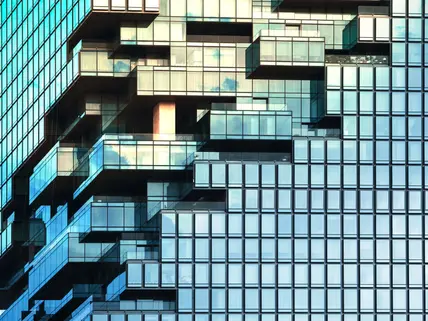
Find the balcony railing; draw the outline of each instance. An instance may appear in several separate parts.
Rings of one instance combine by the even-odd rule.
[[[118,251],[114,249],[116,243],[92,243],[88,244],[80,243],[79,235],[75,233],[66,233],[64,235],[38,253],[37,257],[31,264],[32,267],[29,272],[29,293],[30,297],[44,298],[49,299],[62,297],[65,293],[66,289],[65,285],[70,286],[76,283],[84,284],[91,279],[92,272],[99,271],[100,264],[109,263],[119,263],[119,258],[114,253]],[[81,271],[75,270],[71,273],[71,264],[78,263]],[[48,284],[55,283],[56,288],[61,290],[50,291]],[[94,270],[89,271],[89,267],[82,263],[92,264],[91,266]],[[78,266],[72,265],[76,268]]]
[[[80,67],[80,76],[88,76],[121,77],[128,77],[134,67],[136,62],[129,59],[110,58],[112,51],[102,50],[83,50],[79,53]]]
[[[98,270],[104,263],[111,264],[119,264],[119,255],[115,243],[110,242],[96,243],[90,243],[86,244],[81,242],[81,234],[87,232],[97,220],[95,219],[91,220],[89,209],[92,204],[91,198],[67,223],[67,208],[65,205],[47,224],[47,237],[48,243],[43,249],[36,254],[33,260],[25,266],[25,272],[29,272],[29,290],[31,296],[38,295],[39,290],[43,289],[41,297],[44,295],[46,285],[54,279],[54,282],[64,282],[68,285],[73,285],[73,282],[79,284],[85,284],[85,278],[89,276],[90,268],[95,268],[91,272],[95,272],[99,263]],[[72,263],[87,263],[93,265],[87,265],[88,275],[83,274],[79,276],[78,273],[73,274],[77,279],[72,280],[69,274]],[[52,295],[59,299],[61,298],[56,295],[67,294],[60,291],[57,293],[47,293],[48,299]],[[85,264],[79,266],[85,269]],[[125,220],[125,214],[121,216]],[[118,219],[115,215],[113,220]],[[129,210],[125,213],[129,215]],[[113,214],[118,214],[117,211]]]
[[[89,165],[89,177],[78,187],[74,193],[74,199],[104,170],[171,170],[175,171],[180,170],[185,170],[189,164],[185,163],[188,157],[199,149],[201,142],[190,140],[191,136],[183,135],[166,136],[158,135],[125,135],[104,135],[100,139],[88,153],[86,156],[86,161]],[[180,140],[168,140],[171,138],[177,138]],[[158,140],[155,138],[165,138],[165,140]]]
[[[199,121],[202,127],[208,127],[207,138],[211,140],[290,140],[292,136],[292,115],[291,111],[255,111],[249,110],[243,111],[211,110],[206,113]]]
[[[83,156],[87,151],[87,149],[75,147],[62,146],[58,142],[35,168],[33,173],[30,178],[30,187],[29,200],[30,204],[44,191],[47,186],[59,177],[68,177],[79,176],[84,177],[88,175],[88,167],[81,166],[81,160]],[[65,183],[69,184],[70,182]]]
[[[44,245],[44,238],[40,237],[33,237],[36,235],[44,235],[44,224],[42,220],[33,218],[26,221],[13,221],[9,222],[5,229],[0,233],[0,257],[7,252],[10,247],[16,242],[20,243],[25,246],[31,244],[36,246],[40,246]],[[31,239],[31,242],[27,241]]]
[[[163,211],[174,210],[225,210],[225,203],[221,202],[194,202],[172,201],[162,201],[157,203],[152,207],[151,212],[148,213],[150,218],[162,212]]]
[[[102,296],[101,285],[83,284],[73,285],[75,286],[60,300],[44,300],[44,310],[46,314],[43,316],[41,320],[49,320],[53,318],[57,319],[66,317],[82,303],[89,297],[101,299],[105,296]]]
[[[320,32],[317,30],[304,30],[298,29],[300,30],[286,29],[273,30],[269,29],[262,29],[253,36],[253,41],[255,41],[260,37],[288,37],[286,38],[294,37],[315,38],[320,38]]]
[[[94,0],[90,1],[85,1],[86,8],[83,8],[83,2],[81,9],[86,11],[87,14],[83,23],[74,31],[69,39],[69,44],[71,48],[81,39],[98,39],[107,34],[111,34],[118,30],[122,22],[136,21],[151,22],[159,15],[160,4],[160,0]]]
[[[343,37],[344,47],[351,50],[365,54],[389,54],[389,44],[391,40],[390,29],[391,19],[388,15],[388,8],[385,10],[380,10],[386,7],[364,7],[362,8],[374,9],[372,10],[360,10],[359,14],[347,25],[343,32]]]
[[[135,232],[146,233],[149,235],[157,235],[158,231],[158,227],[145,225],[147,218],[147,203],[121,202],[105,202],[95,201],[92,197],[75,215],[74,224],[81,235],[81,241],[101,241],[116,240],[118,234],[130,232]]]
[[[198,161],[273,161],[290,162],[291,158],[291,154],[287,153],[261,153],[241,152],[243,153],[235,152],[197,152],[188,157],[190,162],[190,158],[192,163]]]
[[[246,66],[247,78],[276,79],[312,79],[322,76],[322,70],[316,67],[324,67],[325,45],[325,39],[318,36],[318,32],[315,32],[316,37],[310,36],[309,37],[295,36],[286,37],[287,31],[285,30],[278,31],[268,30],[262,30],[258,36],[250,46],[246,49]],[[276,36],[279,32],[282,36]]]
[[[19,320],[23,319],[22,318],[22,313],[29,310],[29,300],[28,290],[25,290],[21,296],[5,311],[0,315],[0,321]]]
[[[1,232],[0,243],[0,249],[1,247],[0,255],[3,255],[12,245],[12,228],[13,222],[12,222],[7,225],[7,227]]]
[[[328,5],[329,6],[334,6],[340,8],[344,7],[345,8],[356,8],[360,5],[368,5],[372,6],[381,5],[389,2],[389,0],[272,0],[272,7],[276,9],[277,8],[285,8],[283,9],[289,8],[305,6],[320,7]]]
[[[176,304],[175,300],[170,301],[160,300],[139,300],[137,301],[126,301],[127,311],[134,311],[132,310],[140,311],[144,311],[142,314],[145,312],[163,311],[175,311]],[[117,316],[117,311],[121,311],[123,303],[119,302],[93,302],[94,310],[99,311],[115,311]],[[131,308],[132,304],[135,307]]]

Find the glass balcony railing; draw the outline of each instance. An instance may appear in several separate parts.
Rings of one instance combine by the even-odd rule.
[[[196,152],[188,159],[192,162],[201,161],[279,161],[290,162],[291,158],[291,153],[267,153],[233,152]]]
[[[91,230],[93,226],[99,230],[109,230],[109,228],[116,230],[131,230],[132,225],[134,232],[139,213],[138,204],[111,204],[113,209],[109,211],[109,204],[96,202],[91,198],[67,223],[67,206],[62,207],[58,213],[47,223],[47,245],[40,250],[35,256],[33,261],[29,263],[25,266],[25,270],[29,273],[29,286],[30,296],[34,295],[69,263],[95,263],[99,262],[118,263],[120,258],[117,250],[115,250],[116,244],[107,242],[101,243],[81,243],[81,237],[82,233],[86,233]],[[101,210],[92,212],[92,206],[97,207]]]
[[[28,290],[25,290],[21,296],[5,311],[0,315],[0,321],[19,320],[23,319],[22,318],[22,313],[29,310],[29,299]]]
[[[88,167],[82,166],[81,161],[82,157],[88,150],[83,148],[62,146],[58,142],[35,168],[33,173],[30,177],[30,190],[29,199],[30,205],[44,190],[44,189],[58,177],[63,177],[80,176],[84,177],[88,175]]]
[[[73,286],[73,287],[62,299],[58,300],[44,300],[44,308],[46,315],[47,319],[59,313],[68,314],[72,308],[72,306],[76,306],[76,304],[84,302],[89,296],[97,297],[97,299],[104,297],[100,294],[102,293],[101,285],[83,284],[78,284]]]
[[[69,317],[64,320],[69,321],[87,321],[91,320],[91,315],[93,311],[92,309],[93,301],[94,301],[92,296],[88,297],[83,303],[72,312]]]
[[[119,259],[114,254],[110,254],[116,245],[115,243],[80,243],[80,238],[78,233],[67,233],[60,238],[57,238],[52,244],[46,247],[39,253],[31,264],[32,268],[29,272],[29,294],[31,298],[69,263],[85,263],[108,262],[117,263]],[[81,274],[82,278],[88,276]]]
[[[260,37],[297,37],[316,38],[320,38],[320,31],[316,30],[288,29],[270,30],[272,29],[263,29],[256,33],[253,37],[253,41],[255,41]]]
[[[259,50],[260,55],[254,55],[254,57],[259,59],[260,64],[276,63],[277,64],[306,65],[324,65],[324,38],[309,38],[305,39],[295,38],[288,40],[279,40],[281,39],[273,40],[268,39],[264,40],[261,36],[259,47],[254,47]]]
[[[152,24],[142,23],[130,22],[122,23],[120,27],[120,34],[117,42],[123,45],[130,45],[153,46],[156,44],[155,52],[162,52],[162,47],[170,46],[172,42],[185,42],[188,36],[186,32],[187,26],[186,21],[178,21],[170,22],[159,20],[155,20]]]
[[[144,227],[147,215],[147,207],[146,203],[123,202],[116,201],[112,203],[96,201],[92,197],[75,215],[72,219],[79,233],[88,234],[91,232],[135,232],[139,231],[150,232],[157,232],[157,228]]]
[[[352,7],[356,8],[360,5],[377,5],[386,1],[384,0],[321,0],[272,0],[272,7],[275,8],[281,7],[284,8],[292,8],[298,6],[298,7],[305,6],[326,6],[326,5],[339,7],[345,7],[347,8]]]
[[[175,300],[121,300],[120,302],[108,301],[95,301],[91,298],[89,298],[71,313],[72,318],[66,318],[67,321],[99,320],[109,319],[109,314],[114,311],[114,318],[121,320],[125,320],[127,315],[129,320],[131,319],[130,315],[137,316],[141,320],[147,312],[154,312],[158,315],[161,310],[164,317],[167,312],[174,312],[176,308]],[[90,317],[96,314],[98,318],[92,318]],[[170,314],[171,316],[175,316],[174,314]]]
[[[189,164],[186,162],[188,157],[199,148],[201,142],[189,140],[193,136],[179,135],[173,136],[166,135],[166,137],[150,135],[103,135],[86,156],[86,161],[89,165],[89,177],[78,187],[74,193],[75,198],[104,170],[185,170]],[[165,138],[165,140],[152,140],[158,138]],[[178,140],[167,140],[173,138]]]
[[[61,207],[56,214],[46,224],[46,246],[41,252],[36,254],[35,259],[31,264],[36,264],[37,259],[47,253],[49,249],[56,246],[57,242],[69,233],[82,234],[87,233],[92,230],[97,231],[133,231],[142,230],[143,225],[147,216],[146,208],[146,204],[130,198],[92,197],[76,212],[70,220],[68,220],[68,209],[67,205]],[[149,231],[156,231],[155,226]]]
[[[225,203],[221,202],[185,202],[177,200],[178,201],[163,201],[156,204],[158,206],[154,206],[151,213],[148,214],[152,217],[158,214],[163,211],[172,210],[225,210]]]
[[[25,246],[30,244],[37,246],[41,246],[45,244],[44,237],[35,237],[35,235],[39,235],[44,236],[43,232],[44,230],[44,225],[43,221],[39,219],[34,219],[32,218],[27,221],[9,221],[5,229],[0,233],[0,257],[8,251],[16,241],[17,242],[21,243]],[[31,241],[27,241],[30,239]]]
[[[137,95],[145,95],[149,96],[158,95],[186,95],[186,91],[198,96],[207,96],[212,95],[217,97],[219,94],[223,96],[233,96],[239,93],[246,93],[251,92],[252,84],[251,80],[246,79],[245,70],[245,63],[242,63],[242,68],[238,68],[233,66],[230,67],[230,72],[216,72],[201,68],[197,73],[189,68],[179,69],[172,67],[168,67],[146,66],[140,65],[136,67],[137,73]],[[246,60],[240,57],[239,60]],[[199,65],[203,66],[201,61]],[[189,59],[194,59],[190,56]]]
[[[322,137],[337,138],[341,137],[341,129],[339,128],[326,128],[328,129],[320,128],[310,128],[307,126],[303,126],[302,128],[298,128],[295,130],[293,130],[293,137]]]
[[[123,77],[128,77],[135,66],[136,62],[129,59],[110,58],[112,51],[105,50],[96,50],[84,49],[79,54],[79,72],[81,76]]]
[[[113,77],[128,77],[133,70],[137,65],[138,59],[114,58],[111,57],[114,51],[114,45],[110,43],[85,41],[81,40],[73,47],[72,54],[73,68],[74,73],[81,76]]]
[[[176,307],[176,303],[175,300],[168,301],[166,300],[133,300],[135,301],[127,300],[121,300],[121,302],[93,302],[94,310],[99,311],[122,311],[123,315],[125,315],[125,311],[142,311],[141,314],[142,316],[145,312],[170,311],[175,311]],[[161,315],[165,315],[164,313]]]
[[[68,223],[63,222],[67,217],[67,208],[65,205],[51,220],[47,225],[47,237],[48,243],[41,251],[37,253],[32,262],[25,267],[26,271],[29,271],[29,283],[30,295],[32,296],[69,263],[78,262],[82,263],[105,262],[119,262],[119,254],[115,255],[113,249],[116,243],[81,243],[81,235],[87,233],[92,230],[97,231],[129,231],[144,230],[142,228],[146,214],[145,204],[139,203],[117,203],[119,202],[109,203],[96,202],[91,198],[72,218]],[[152,249],[158,248],[157,244],[153,244]],[[157,230],[150,227],[150,231]]]
[[[12,230],[13,222],[12,222],[7,225],[7,227],[1,233],[0,242],[0,246],[1,252],[0,250],[0,255],[3,255],[12,245]]]
[[[227,140],[231,139],[250,140],[290,140],[292,135],[292,111],[232,111],[210,110],[198,122],[204,127],[209,127],[208,136],[210,140]]]
[[[299,36],[294,36],[286,37],[287,31],[262,30],[252,44],[246,49],[246,68],[247,76],[251,78],[251,76],[259,78],[272,77],[282,79],[290,79],[297,70],[304,72],[303,67],[310,67],[313,69],[306,69],[306,71],[314,71],[313,67],[323,67],[325,58],[325,39],[320,37],[318,32],[308,32],[307,37]],[[306,78],[304,74],[298,73],[298,76]]]
[[[46,244],[50,244],[59,234],[65,230],[68,224],[68,206],[66,205],[61,207],[60,207],[57,212],[46,224]]]
[[[350,49],[355,48],[358,44],[362,44],[366,43],[371,44],[387,44],[391,41],[390,32],[390,18],[387,14],[381,15],[360,14],[348,23],[343,32],[343,40],[345,48]],[[371,49],[374,51],[375,47]],[[368,53],[366,50],[364,53]]]
[[[126,272],[124,272],[120,274],[107,286],[106,291],[106,295],[105,297],[107,301],[117,301],[118,296],[120,296],[126,288]]]

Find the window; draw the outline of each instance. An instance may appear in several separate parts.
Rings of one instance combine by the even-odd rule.
[[[215,187],[223,187],[225,186],[226,178],[226,171],[225,164],[212,164],[212,186]]]
[[[207,163],[196,163],[195,166],[195,186],[209,186],[209,164]]]
[[[240,189],[229,189],[228,192],[228,205],[229,211],[242,211],[242,190]]]
[[[259,165],[257,164],[245,164],[245,186],[248,187],[258,187],[259,181]]]
[[[142,285],[142,263],[134,263],[132,262],[127,265],[127,270],[128,281],[127,283],[129,287],[141,287]]]
[[[234,186],[241,187],[242,185],[242,165],[240,164],[228,164],[229,184],[229,186]]]
[[[265,187],[274,187],[275,185],[276,178],[275,175],[275,165],[262,164],[261,168],[262,170],[262,186]]]
[[[192,290],[190,289],[179,289],[178,292],[178,309],[180,312],[191,311],[192,309],[193,304],[192,295]]]

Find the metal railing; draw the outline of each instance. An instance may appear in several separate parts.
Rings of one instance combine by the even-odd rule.
[[[283,29],[277,30],[263,29],[258,32],[254,35],[253,40],[254,41],[260,37],[296,37],[317,38],[321,38],[320,32],[317,30],[291,30]]]
[[[276,161],[291,162],[291,153],[261,153],[239,152],[197,152],[192,155],[188,158],[192,160],[188,162],[189,164],[199,160],[218,161]]]
[[[198,141],[204,138],[200,135],[188,134],[162,134],[144,133],[140,133],[130,134],[124,133],[122,134],[105,134],[100,138],[105,141],[110,140],[114,140],[123,141],[127,140],[146,141]]]
[[[326,55],[325,58],[325,63],[344,64],[371,64],[388,65],[389,63],[390,58],[388,56],[382,55],[330,55]]]

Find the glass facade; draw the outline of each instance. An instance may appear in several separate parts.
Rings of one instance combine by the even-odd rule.
[[[428,174],[423,167],[428,161],[428,72],[428,0],[4,0],[0,2],[0,294],[0,321],[70,320],[77,321],[427,321],[428,305],[428,217]]]

